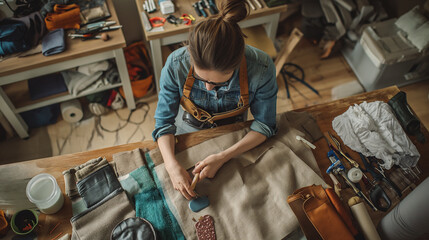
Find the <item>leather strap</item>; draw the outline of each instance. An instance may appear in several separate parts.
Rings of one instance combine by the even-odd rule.
[[[195,105],[190,98],[190,95],[195,79],[193,76],[193,66],[191,66],[185,83],[183,91],[183,95],[181,98],[180,103],[184,110],[193,115],[198,121],[203,122],[208,122],[212,124],[216,121],[219,120],[239,115],[244,113],[248,109],[249,105],[249,94],[248,87],[247,68],[247,64],[244,56],[241,62],[239,75],[240,85],[240,98],[236,109],[219,113],[211,114]]]

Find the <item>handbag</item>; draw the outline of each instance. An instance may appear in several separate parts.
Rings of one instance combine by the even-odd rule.
[[[287,201],[298,220],[302,230],[307,238],[308,239],[343,239],[341,240],[353,239],[358,233],[357,229],[353,224],[352,218],[350,213],[344,206],[341,201],[332,188],[325,189],[320,185],[313,185],[297,189],[292,195],[288,196]]]

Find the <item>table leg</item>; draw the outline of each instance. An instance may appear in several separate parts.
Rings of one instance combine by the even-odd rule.
[[[150,45],[153,68],[154,68],[154,77],[156,84],[157,93],[159,93],[160,89],[159,80],[160,82],[160,76],[163,64],[162,61],[162,56],[161,41],[160,39],[156,39],[154,40],[150,40]]]
[[[125,96],[128,108],[130,109],[134,109],[137,107],[136,106],[133,94],[126,63],[123,51],[123,49],[115,49],[114,52],[116,62],[121,81]]]
[[[265,25],[264,23],[264,27],[266,31],[268,36],[272,41],[274,44],[277,31],[279,19],[280,19],[280,13],[276,13],[266,17],[270,19]]]
[[[1,87],[0,88],[0,110],[15,130],[19,136],[20,137],[24,139],[29,137],[28,130],[28,126],[19,114],[19,113],[15,114],[15,108],[10,100]]]

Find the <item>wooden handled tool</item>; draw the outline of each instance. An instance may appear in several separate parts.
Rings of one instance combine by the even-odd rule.
[[[195,174],[190,187],[191,191],[193,191],[195,189],[196,185],[199,180],[199,173],[197,173]]]

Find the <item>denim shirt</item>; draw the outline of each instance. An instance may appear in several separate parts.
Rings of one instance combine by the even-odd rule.
[[[250,110],[254,119],[249,129],[270,137],[276,133],[276,105],[278,88],[275,73],[275,67],[271,59],[267,54],[260,50],[250,46],[246,46],[245,51],[247,66],[249,90],[249,100]],[[183,94],[183,89],[190,67],[190,56],[186,46],[176,50],[170,54],[162,70],[160,80],[160,91],[158,97],[158,102],[155,114],[155,129],[152,134],[154,141],[164,134],[176,134],[175,120],[180,104],[180,100]],[[193,85],[191,92],[190,97],[194,104],[210,113],[219,113],[237,108],[237,104],[240,96],[239,73],[239,69],[236,69],[231,78],[228,85],[214,88],[216,89],[207,92],[204,82],[196,80]]]

